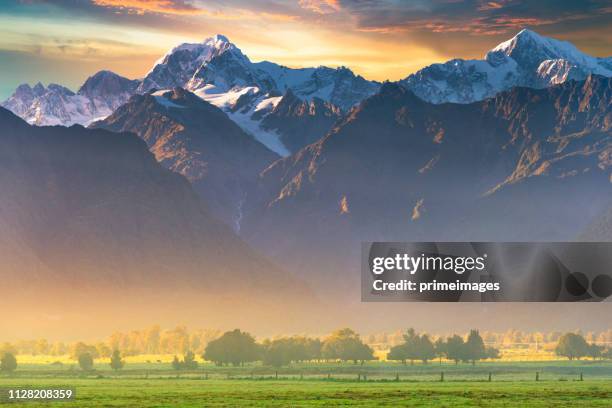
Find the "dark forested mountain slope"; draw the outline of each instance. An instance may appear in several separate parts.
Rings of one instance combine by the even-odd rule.
[[[104,120],[93,124],[93,128],[103,128],[118,132],[132,131],[146,142],[150,150],[164,167],[183,175],[188,179],[207,204],[214,215],[228,224],[239,230],[242,216],[241,207],[251,191],[260,171],[277,159],[277,155],[245,133],[218,108],[202,100],[193,94],[180,88],[169,91],[165,91],[133,96],[130,101]]]

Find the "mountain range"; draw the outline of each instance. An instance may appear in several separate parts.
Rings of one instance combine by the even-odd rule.
[[[220,304],[239,312],[231,322],[251,319],[244,309],[263,310],[261,319],[278,312],[291,321],[291,305],[315,304],[309,288],[328,296],[343,316],[364,317],[365,309],[350,314],[343,308],[355,301],[359,283],[360,241],[555,241],[601,239],[609,236],[612,195],[612,86],[610,58],[592,58],[568,44],[525,30],[488,52],[484,60],[456,60],[430,66],[400,81],[380,83],[361,78],[346,68],[288,68],[266,61],[253,63],[225,37],[218,35],[198,44],[182,44],[166,53],[143,79],[128,80],[105,70],[88,79],[76,93],[58,85],[23,85],[6,101],[0,111],[0,253],[4,256],[3,273],[22,288],[26,281],[55,282],[69,290],[99,287],[116,294],[149,288],[153,294],[175,292],[177,303],[194,305],[187,313],[203,313],[209,319]]]
[[[593,57],[583,53],[570,43],[542,36],[531,30],[523,29],[517,35],[489,50],[483,60],[472,60],[454,59],[442,64],[434,64],[420,70],[399,82],[422,99],[432,103],[469,103],[491,97],[500,92],[518,86],[523,87],[542,88],[562,83],[568,80],[584,80],[590,74],[612,77],[612,57],[604,58]]]
[[[572,240],[589,224],[590,220],[610,205],[612,198],[610,166],[612,151],[612,79],[590,75],[585,81],[570,81],[546,89],[514,88],[484,101],[467,104],[430,104],[398,84],[385,84],[379,93],[365,100],[324,137],[293,155],[275,162],[262,173],[258,199],[250,203],[243,229],[243,237],[285,265],[304,263],[304,274],[339,269],[335,266],[319,264],[323,259],[338,260],[337,265],[360,259],[357,253],[360,241],[489,241]],[[313,275],[311,283],[329,281]]]
[[[127,79],[109,71],[101,71],[86,80],[76,94],[62,85],[52,84],[45,88],[39,81],[33,88],[26,84],[20,85],[12,96],[0,105],[11,111],[31,124],[40,126],[47,125],[61,125],[68,126],[74,124],[86,125],[97,119],[105,118],[129,99],[139,85],[139,81]]]
[[[76,94],[64,87],[53,84],[46,88],[39,84],[32,88],[26,84],[22,85],[2,105],[30,123],[38,125],[68,125],[76,123],[86,125],[109,115],[133,94],[182,87],[223,110],[245,131],[279,155],[287,156],[323,136],[334,124],[341,114],[346,113],[363,100],[377,92],[382,84],[359,77],[347,68],[290,68],[266,61],[254,63],[223,35],[217,35],[198,44],[186,43],[174,48],[156,62],[142,80],[129,80],[107,71],[100,72],[88,79]],[[468,103],[484,99],[516,86],[541,88],[571,80],[583,80],[590,74],[612,76],[612,59],[592,57],[581,52],[569,43],[547,38],[529,30],[524,30],[487,52],[484,60],[467,60],[455,59],[442,64],[432,64],[398,82],[424,100],[433,103]]]
[[[199,44],[183,44],[173,49],[157,62],[151,71],[145,76],[138,90],[142,92],[154,89],[165,89],[179,86],[191,91],[205,100],[225,110],[232,119],[248,132],[276,153],[286,156],[291,152],[278,138],[294,136],[282,133],[283,127],[260,126],[260,120],[273,110],[283,98],[298,98],[304,101],[321,100],[347,111],[366,97],[376,92],[379,87],[378,83],[366,80],[344,67],[336,69],[325,67],[293,69],[266,61],[253,63],[232,43],[225,36],[217,35]],[[305,115],[316,116],[316,111],[307,111]]]

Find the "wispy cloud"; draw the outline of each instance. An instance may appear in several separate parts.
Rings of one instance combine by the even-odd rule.
[[[179,15],[187,15],[200,14],[205,11],[183,0],[93,0],[93,4],[99,6],[113,8],[139,14],[148,13],[174,14]]]
[[[480,58],[489,49],[526,27],[533,28],[542,34],[570,41],[586,52],[600,56],[612,55],[612,7],[604,0],[356,0],[12,0],[2,0],[0,10],[0,53],[11,55],[14,61],[0,61],[3,67],[0,88],[8,81],[29,80],[49,77],[48,66],[58,67],[55,74],[72,83],[101,68],[111,69],[130,77],[142,76],[160,55],[181,42],[198,42],[216,33],[225,34],[255,61],[266,59],[294,67],[320,65],[347,66],[365,77],[380,80],[401,78],[429,64],[455,58]]]
[[[298,4],[302,8],[309,11],[319,14],[328,14],[336,12],[341,9],[340,0],[299,0]]]
[[[482,35],[495,35],[510,33],[526,26],[541,26],[559,24],[569,21],[583,21],[586,25],[592,19],[611,13],[605,2],[597,0],[541,0],[537,2],[522,0],[499,0],[495,1],[477,0],[460,1],[448,0],[420,0],[413,2],[400,2],[392,0],[370,0],[366,1],[350,0],[342,0],[342,8],[355,16],[358,29],[365,32],[392,33],[420,30],[435,32],[461,32]]]

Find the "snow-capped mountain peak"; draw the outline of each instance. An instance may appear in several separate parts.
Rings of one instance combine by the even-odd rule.
[[[89,77],[79,89],[78,94],[93,98],[100,98],[115,99],[123,94],[127,95],[129,97],[135,90],[139,84],[139,80],[130,80],[119,75],[111,71],[103,70]],[[122,102],[126,98],[121,98]]]
[[[379,89],[380,83],[365,80],[345,67],[333,68],[323,66],[314,68],[291,68],[267,61],[253,62],[235,45],[222,35],[218,34],[198,44],[183,44],[174,48],[162,58],[144,79],[137,91],[144,93],[153,90],[182,87],[223,110],[245,131],[274,151],[281,155],[292,153],[283,146],[279,139],[280,135],[273,129],[262,129],[262,119],[271,112],[274,106],[285,93],[290,92],[303,101],[309,102],[316,98],[332,104],[346,111]]]
[[[71,125],[76,123],[86,125],[95,120],[103,118],[111,114],[114,110],[127,101],[134,92],[140,81],[124,78],[110,71],[100,71],[86,80],[77,93],[63,86],[56,84],[50,84],[45,88],[41,83],[37,83],[33,88],[26,84],[20,85],[9,99],[2,103],[2,106],[12,111],[31,124],[38,125]]]
[[[31,106],[34,100],[38,97],[42,96],[46,91],[46,89],[42,83],[38,82],[33,88],[28,84],[22,84],[18,86],[12,96],[3,103],[2,106],[6,107],[19,116],[21,116],[25,114]]]
[[[507,56],[512,58],[520,65],[526,68],[538,68],[542,62],[549,60],[565,60],[576,65],[582,65],[593,67],[597,66],[597,58],[592,57],[585,54],[580,51],[571,43],[542,36],[535,32],[527,29],[523,29],[517,35],[493,48],[490,52],[501,52]]]
[[[148,72],[139,88],[139,92],[145,92],[152,89],[169,88],[185,85],[202,65],[230,50],[235,50],[241,55],[240,51],[225,35],[218,34],[214,36],[206,39],[201,43],[184,43],[173,48],[155,63],[152,69]]]
[[[206,39],[201,43],[183,43],[173,48],[158,60],[155,63],[152,70],[159,64],[167,64],[173,56],[179,53],[189,53],[195,56],[195,60],[201,63],[221,54],[227,50],[235,47],[226,36],[219,34]]]
[[[499,44],[489,51],[493,52],[500,51],[504,53],[509,56],[511,56],[512,51],[517,48],[523,46],[527,44],[532,44],[547,45],[551,40],[533,31],[528,29],[521,29],[514,37]],[[561,41],[555,40],[551,41],[557,42]]]
[[[233,45],[228,38],[224,35],[220,34],[217,34],[212,37],[211,37],[204,41],[207,42],[214,46],[214,47],[218,49],[222,49]]]
[[[32,89],[35,95],[39,96],[45,92],[45,88],[43,84],[40,82],[38,82]]]
[[[135,93],[144,94],[151,91],[184,88],[222,109],[244,130],[281,155],[286,155],[290,153],[278,140],[280,136],[274,129],[261,129],[262,119],[271,112],[282,96],[290,92],[307,105],[316,98],[346,111],[379,89],[380,84],[356,75],[347,67],[332,68],[323,66],[306,68],[291,68],[267,61],[253,62],[234,44],[225,35],[217,34],[198,43],[184,43],[172,48],[158,60],[142,81],[131,81],[108,71],[101,71],[87,79],[76,94],[65,88],[37,86],[33,89],[28,85],[19,88],[13,96],[4,105],[34,125],[58,124],[67,125],[78,123],[86,125],[108,115]],[[320,109],[321,117],[337,108]],[[165,100],[157,98],[159,103],[164,104]]]
[[[542,88],[561,83],[571,79],[583,80],[590,74],[612,77],[612,58],[599,58],[588,55],[580,51],[571,43],[543,36],[531,30],[523,29],[512,38],[499,44],[487,53],[484,60],[468,60],[456,59],[443,64],[433,64],[409,76],[400,83],[425,100],[434,103],[452,102],[457,103],[469,103],[491,97],[500,92],[516,86]]]

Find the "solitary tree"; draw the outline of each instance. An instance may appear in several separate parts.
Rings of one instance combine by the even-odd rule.
[[[78,361],[80,368],[84,371],[89,371],[93,369],[93,358],[91,354],[87,352],[84,353],[78,356]]]
[[[290,339],[276,339],[276,340],[265,342],[263,346],[263,364],[278,367],[290,364],[295,350],[292,350],[294,346]]]
[[[373,360],[374,358],[372,349],[367,345],[362,342],[358,334],[349,328],[345,328],[334,332],[324,341],[322,349],[322,354],[324,358],[345,361],[352,360],[355,364],[359,361],[363,362],[367,360]]]
[[[387,359],[392,360],[400,360],[405,364],[406,360],[410,360],[412,365],[415,360],[420,360],[424,363],[434,358],[436,354],[434,345],[427,334],[418,335],[413,328],[409,328],[403,336],[404,340],[404,343],[394,347],[390,351],[387,356]]]
[[[272,342],[264,344],[263,359],[263,364],[275,367],[279,367],[290,364],[290,359],[288,353],[285,343],[277,341]]]
[[[465,359],[464,356],[465,356],[464,349],[465,349],[463,340],[459,335],[454,335],[447,339],[446,346],[446,354],[448,359],[455,361],[455,365],[456,364]]]
[[[119,350],[114,350],[112,353],[110,360],[110,367],[114,370],[118,370],[123,368],[124,366],[124,362],[121,358],[121,355]]]
[[[412,365],[414,362],[414,360],[418,359],[418,354],[417,345],[419,337],[418,336],[413,328],[409,328],[403,335],[404,342],[391,348],[387,356],[387,360],[400,360],[404,365],[406,362],[406,360],[410,360]]]
[[[420,360],[425,364],[436,356],[435,346],[434,345],[427,334],[423,334],[418,338],[416,346],[417,348],[417,355]]]
[[[405,345],[404,351],[408,360],[410,360],[411,364],[414,364],[414,361],[420,359],[419,352],[419,342],[420,338],[416,332],[413,328],[409,328],[403,336],[404,340],[404,347]]]
[[[237,366],[242,365],[246,362],[257,361],[260,357],[260,348],[256,343],[254,338],[248,333],[236,329],[225,333],[221,337],[208,343],[203,356],[204,360],[213,361],[216,365],[230,364]]]
[[[404,364],[406,364],[407,357],[406,346],[406,345],[407,344],[403,343],[392,347],[391,348],[387,355],[387,360],[391,360],[400,361]]]
[[[361,343],[355,345],[354,353],[351,358],[355,362],[360,361],[362,366],[365,361],[370,361],[376,359],[373,353],[373,349],[365,343],[361,342]]]
[[[555,350],[556,354],[562,356],[567,357],[570,361],[575,359],[579,359],[589,354],[589,347],[584,337],[578,334],[572,333],[567,333],[562,335],[560,339]]]
[[[464,346],[465,350],[464,353],[463,360],[467,361],[471,361],[474,366],[477,361],[483,359],[487,357],[487,355],[483,339],[482,338],[477,330],[471,330],[468,336],[468,338]]]
[[[16,370],[17,366],[17,361],[13,353],[9,352],[5,352],[0,360],[0,371],[7,373],[11,373]]]

